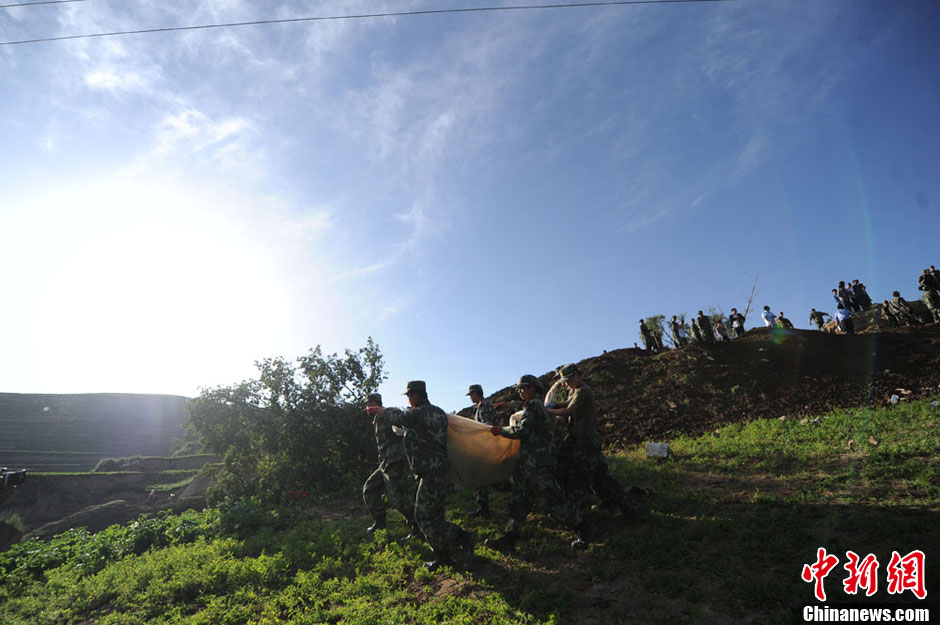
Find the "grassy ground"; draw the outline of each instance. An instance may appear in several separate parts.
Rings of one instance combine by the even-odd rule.
[[[445,568],[430,574],[419,565],[429,554],[425,543],[401,544],[396,540],[406,533],[401,517],[393,513],[389,530],[370,538],[359,505],[318,511],[298,508],[269,511],[254,506],[148,519],[87,537],[73,531],[50,542],[20,545],[0,557],[0,622],[12,625],[323,623],[799,623],[798,608],[814,603],[812,585],[800,580],[802,566],[814,562],[819,546],[838,556],[841,563],[825,581],[830,602],[862,601],[843,592],[845,551],[878,556],[879,592],[870,600],[920,606],[911,593],[888,595],[885,571],[892,552],[924,551],[932,564],[940,539],[940,409],[925,401],[874,411],[846,411],[806,420],[769,420],[725,427],[705,436],[672,441],[667,459],[651,459],[641,448],[610,458],[613,473],[623,482],[654,490],[634,519],[596,512],[601,539],[583,554],[569,551],[570,533],[539,514],[531,517],[516,555],[506,556],[478,545],[475,564],[466,572]],[[495,492],[492,498],[498,521],[463,520],[472,503],[467,493],[457,493],[451,501],[451,518],[485,536],[496,536],[505,513],[506,494]],[[929,600],[937,596],[926,566]]]

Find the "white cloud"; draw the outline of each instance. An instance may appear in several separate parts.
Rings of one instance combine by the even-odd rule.
[[[85,75],[85,83],[88,87],[116,91],[140,91],[144,90],[146,86],[146,82],[140,75],[135,72],[118,73],[113,68],[109,68],[90,72]]]
[[[406,296],[399,296],[381,300],[377,305],[364,308],[362,312],[363,316],[368,319],[373,319],[383,323],[394,317],[410,307],[413,303],[413,298]]]

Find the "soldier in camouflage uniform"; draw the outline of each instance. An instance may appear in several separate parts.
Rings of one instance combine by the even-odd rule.
[[[513,476],[513,482],[509,506],[509,519],[503,536],[497,539],[487,539],[486,546],[508,553],[513,550],[521,532],[521,526],[534,504],[548,512],[555,520],[578,530],[578,538],[571,543],[574,549],[585,549],[593,533],[593,527],[583,519],[580,508],[571,504],[565,499],[555,475],[556,459],[554,447],[554,425],[552,417],[547,413],[542,402],[537,378],[531,375],[523,375],[516,387],[525,403],[522,415],[515,425],[507,427],[492,425],[491,432],[495,435],[520,440],[518,460]]]
[[[692,340],[697,343],[700,343],[704,341],[703,334],[698,322],[697,318],[693,318],[690,322],[690,331]]]
[[[934,289],[929,291],[925,291],[921,298],[928,310],[933,322],[940,322],[940,293]]]
[[[938,280],[936,272],[929,269],[924,269],[921,276],[918,279],[919,284],[918,289],[924,291],[921,298],[927,308],[932,321],[936,322],[940,320],[940,280]]]
[[[405,411],[389,412],[388,423],[405,428],[404,443],[418,484],[415,502],[414,519],[432,548],[433,560],[424,564],[430,571],[450,562],[450,546],[459,546],[462,550],[462,563],[465,569],[472,560],[476,536],[445,520],[445,500],[449,487],[447,474],[449,466],[446,443],[448,423],[447,415],[442,409],[429,403],[425,381],[410,381],[407,386],[406,394],[412,407]]]
[[[407,466],[402,438],[394,432],[388,418],[402,411],[391,407],[378,415],[378,408],[382,406],[382,396],[375,392],[367,397],[367,412],[373,415],[373,423],[378,451],[378,467],[365,482],[363,488],[363,500],[374,522],[367,530],[370,533],[386,528],[386,513],[389,506],[399,511],[414,529],[414,503],[408,495],[405,480]],[[388,506],[382,496],[387,493]]]
[[[898,322],[899,326],[904,326],[920,323],[910,306],[900,295],[898,291],[892,292],[892,299],[888,301],[888,307],[890,312]]]
[[[482,386],[478,384],[474,384],[469,387],[467,394],[475,405],[474,410],[473,417],[477,422],[492,426],[496,425],[501,421],[492,404],[484,398]],[[491,514],[489,507],[489,490],[486,486],[476,489],[475,496],[477,509],[470,512],[468,516],[475,517],[489,518]]]
[[[894,315],[891,311],[889,301],[885,300],[882,304],[881,311],[881,318],[885,320],[890,327],[900,327],[900,322]]]
[[[560,452],[561,480],[570,502],[580,508],[583,504],[590,489],[601,499],[601,506],[619,508],[622,514],[630,514],[634,508],[623,488],[610,474],[602,452],[602,447],[596,419],[596,407],[592,389],[584,383],[580,371],[576,365],[570,364],[562,368],[562,377],[573,391],[567,407],[549,410],[550,414],[567,422],[567,433]]]
[[[827,313],[818,311],[814,308],[812,308],[809,316],[809,320],[810,324],[815,323],[819,331],[823,330],[825,321],[823,317],[831,316]]]

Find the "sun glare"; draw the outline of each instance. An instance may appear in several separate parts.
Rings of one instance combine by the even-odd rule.
[[[58,262],[42,289],[41,302],[34,320],[34,342],[39,369],[55,378],[65,372],[69,389],[87,392],[132,389],[136,392],[194,393],[193,379],[201,386],[235,381],[250,376],[252,361],[273,352],[285,327],[289,304],[277,267],[241,221],[234,217],[237,207],[221,207],[202,195],[171,187],[112,184],[88,188],[80,197],[70,196],[67,215],[58,215],[72,230],[58,233]]]

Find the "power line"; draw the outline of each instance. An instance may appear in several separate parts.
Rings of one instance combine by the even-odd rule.
[[[84,2],[88,0],[45,0],[41,1],[0,5],[0,9],[41,5],[58,4],[76,2]]]
[[[320,16],[224,23],[108,32],[0,42],[0,46],[95,38],[114,36],[211,29],[263,25],[321,21],[336,20],[370,19],[386,17],[403,17],[427,15],[484,12],[561,9],[584,7],[596,7],[655,4],[731,2],[735,0],[624,0],[619,1],[556,4],[526,5],[495,7],[479,7],[412,11],[336,16]],[[85,1],[83,0],[56,0],[60,2],[67,1]]]

